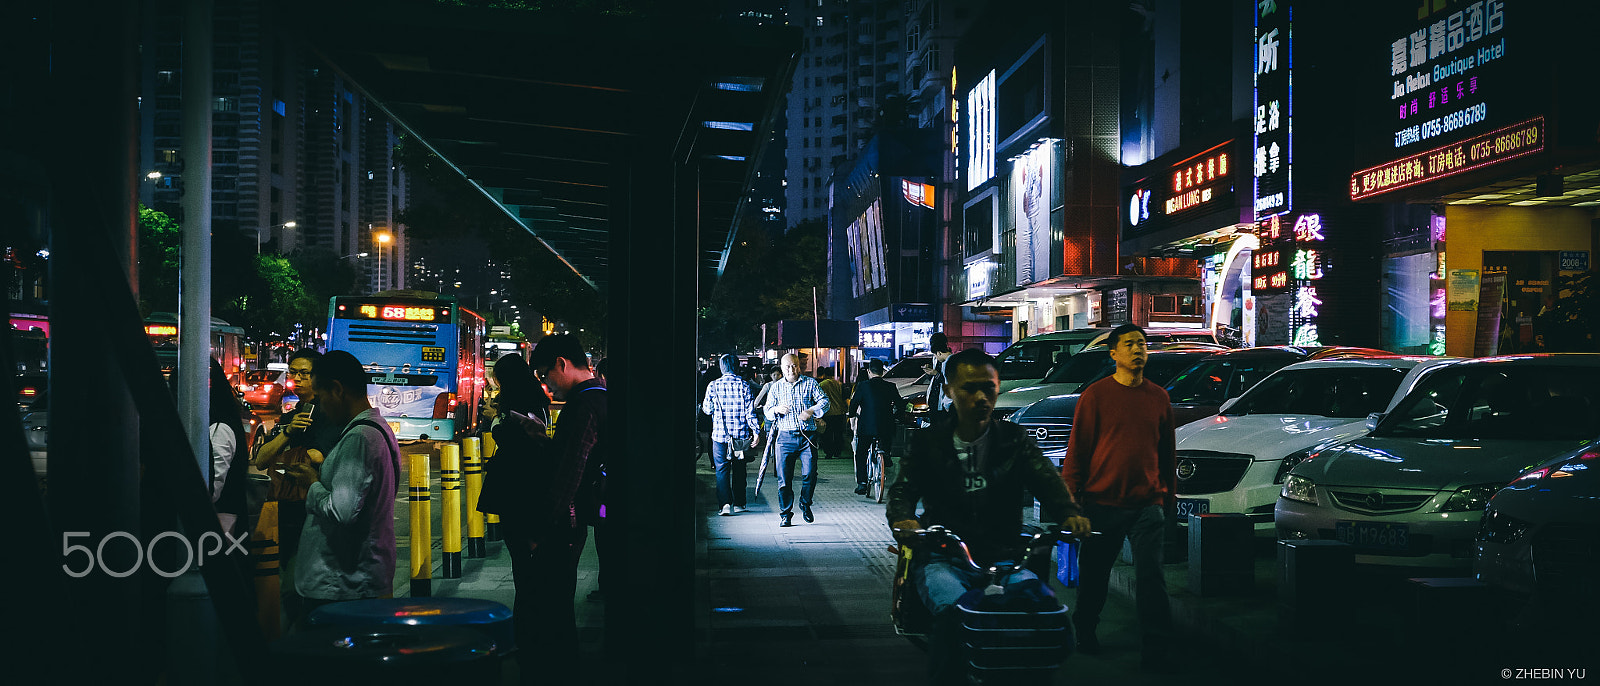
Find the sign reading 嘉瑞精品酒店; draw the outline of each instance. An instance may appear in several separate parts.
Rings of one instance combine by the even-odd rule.
[[[1292,209],[1292,113],[1291,90],[1292,47],[1291,34],[1291,3],[1286,0],[1257,0],[1255,14],[1256,35],[1255,48],[1253,133],[1253,194],[1254,218],[1258,221]]]

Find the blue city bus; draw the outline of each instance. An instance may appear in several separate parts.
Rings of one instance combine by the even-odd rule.
[[[483,344],[485,328],[484,318],[458,305],[456,297],[424,291],[388,291],[369,296],[336,296],[330,300],[328,349],[352,353],[371,375],[367,391],[372,406],[380,411],[399,440],[452,440],[475,430],[484,383]]]

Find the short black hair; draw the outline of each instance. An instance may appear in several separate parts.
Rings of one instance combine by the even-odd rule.
[[[315,360],[312,375],[312,384],[314,389],[331,389],[334,382],[342,383],[346,393],[359,393],[364,395],[371,376],[351,353],[339,350],[332,350]]]
[[[738,358],[732,354],[724,354],[718,358],[718,363],[722,372],[726,375],[732,375],[738,373]]]
[[[930,335],[930,351],[935,353],[944,352],[948,352],[952,349],[949,347],[947,335],[943,332],[936,332]]]
[[[995,358],[979,348],[969,348],[958,352],[947,358],[944,364],[945,375],[946,379],[952,379],[956,374],[957,368],[961,365],[965,365],[977,367],[982,366],[988,366],[994,368],[998,373],[999,367]]]
[[[1145,336],[1145,330],[1141,327],[1132,323],[1125,323],[1113,329],[1109,335],[1107,341],[1108,348],[1115,348],[1119,343],[1121,337],[1129,333],[1137,332]]]
[[[530,367],[537,369],[553,366],[557,358],[563,358],[576,367],[586,370],[590,368],[588,358],[576,336],[569,334],[554,334],[541,338],[532,352],[528,362]]]
[[[292,353],[285,362],[291,364],[298,359],[306,359],[310,361],[314,368],[318,360],[323,357],[322,353],[312,348],[302,348]]]
[[[885,365],[882,359],[873,359],[868,361],[867,368],[870,373],[877,376],[882,376],[885,372]]]

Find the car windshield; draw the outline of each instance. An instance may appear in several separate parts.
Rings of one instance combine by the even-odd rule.
[[[923,366],[932,363],[932,357],[911,357],[903,359],[895,364],[884,374],[884,378],[894,379],[899,378],[917,378],[924,373]]]
[[[1084,342],[1054,341],[1019,342],[1009,347],[997,356],[1002,380],[1022,380],[1043,378],[1055,363],[1055,357],[1059,352],[1074,353],[1082,348]]]
[[[1340,367],[1286,370],[1272,376],[1246,392],[1227,414],[1232,415],[1257,414],[1311,415],[1335,418],[1359,419],[1384,410],[1405,374],[1405,370],[1392,367]]]
[[[1241,394],[1273,372],[1297,360],[1287,357],[1275,357],[1263,359],[1225,359],[1202,362],[1178,375],[1167,388],[1172,403],[1217,405]]]
[[[245,375],[246,382],[254,384],[261,383],[274,382],[281,373],[274,370],[260,370],[247,372]]]
[[[1206,356],[1191,354],[1151,354],[1148,358],[1144,373],[1146,379],[1158,385],[1164,385],[1180,372],[1189,368],[1197,359]],[[1061,382],[1079,384],[1072,392],[1081,392],[1089,384],[1112,375],[1115,371],[1115,365],[1106,351],[1093,351],[1087,355],[1081,355],[1072,359],[1074,360],[1098,353],[1094,358],[1099,360],[1098,369],[1091,378],[1083,381]],[[1070,360],[1063,368],[1072,365]],[[1088,367],[1087,360],[1083,366]]]
[[[1403,399],[1373,435],[1451,439],[1503,439],[1544,440],[1593,439],[1600,434],[1600,368],[1591,367],[1490,365],[1437,371]]]
[[[1052,384],[1071,384],[1075,387],[1065,392],[1075,392],[1077,388],[1109,374],[1114,366],[1106,349],[1097,349],[1078,353],[1051,372],[1043,381]]]

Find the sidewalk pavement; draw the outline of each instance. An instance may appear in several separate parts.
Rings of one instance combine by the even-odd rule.
[[[853,465],[849,459],[820,459],[812,525],[796,515],[793,528],[778,527],[776,481],[769,472],[761,493],[753,493],[754,474],[747,480],[748,512],[719,517],[710,460],[697,460],[695,503],[701,513],[695,543],[695,670],[708,684],[748,681],[770,684],[894,686],[925,683],[925,654],[894,632],[889,619],[889,594],[894,565],[884,507],[854,493]],[[1362,571],[1349,580],[1353,598],[1347,610],[1298,632],[1283,631],[1278,620],[1276,547],[1264,540],[1257,550],[1255,588],[1240,596],[1202,597],[1188,591],[1186,562],[1165,566],[1181,668],[1177,674],[1154,674],[1140,669],[1132,567],[1119,561],[1112,573],[1112,591],[1098,634],[1107,651],[1100,656],[1073,655],[1055,675],[1054,684],[1207,684],[1436,683],[1446,675],[1455,683],[1502,683],[1498,667],[1581,667],[1595,658],[1565,658],[1548,650],[1514,658],[1508,645],[1465,626],[1418,615],[1415,595],[1402,574]],[[512,606],[514,595],[510,563],[500,542],[489,542],[487,559],[464,559],[462,579],[440,579],[439,502],[435,476],[433,595],[484,598]],[[593,683],[620,683],[618,667],[601,659],[604,602],[586,601],[599,571],[591,540],[580,563],[576,602],[585,663],[601,667]],[[401,494],[395,507],[399,553],[395,595],[409,595],[408,507]],[[1075,592],[1050,582],[1067,606],[1075,606]],[[507,662],[504,684],[516,684],[516,665]]]

